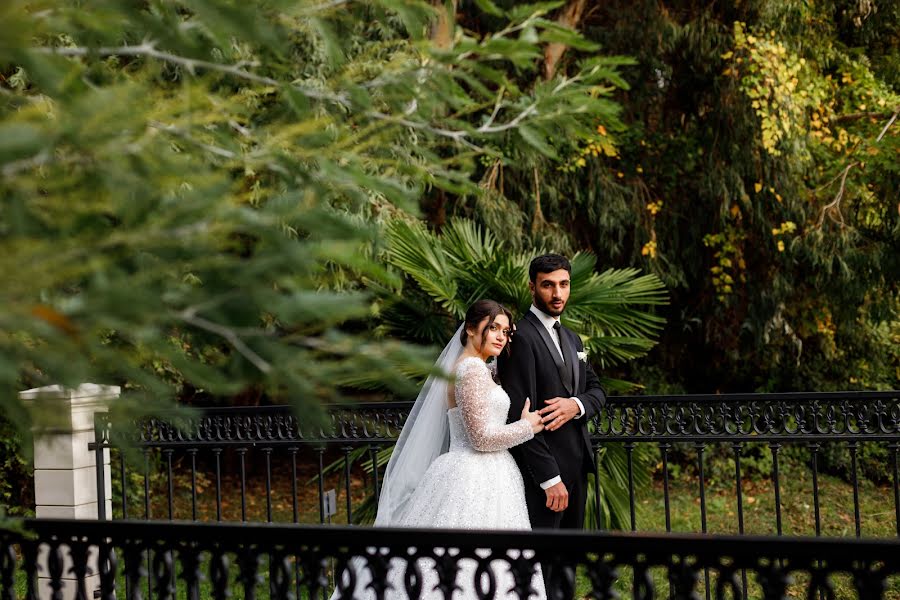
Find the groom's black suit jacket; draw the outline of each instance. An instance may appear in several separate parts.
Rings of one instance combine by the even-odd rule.
[[[544,430],[529,441],[510,449],[523,473],[529,498],[529,508],[533,522],[536,508],[532,505],[545,495],[539,485],[559,475],[572,496],[573,488],[583,491],[587,472],[594,468],[594,456],[586,424],[604,405],[606,397],[597,377],[587,361],[579,360],[576,352],[583,352],[583,343],[575,333],[563,326],[559,333],[568,340],[569,357],[563,361],[548,331],[536,316],[530,310],[518,324],[508,354],[505,350],[498,358],[498,373],[501,384],[510,397],[509,422],[520,419],[525,400],[530,397],[532,411],[545,407],[545,401],[557,397],[577,397],[586,409],[583,417],[571,420],[555,431]],[[563,378],[563,369],[571,369],[569,377]],[[576,510],[583,516],[584,506]],[[564,383],[567,378],[570,382],[569,386]]]

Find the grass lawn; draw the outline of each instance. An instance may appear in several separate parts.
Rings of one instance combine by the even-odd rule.
[[[815,515],[811,471],[803,465],[787,462],[781,468],[780,486],[783,535],[815,536]],[[822,537],[856,537],[852,485],[838,478],[820,473],[818,479]],[[861,480],[859,490],[861,533],[863,537],[891,538],[897,536],[892,485],[877,486],[866,480]],[[771,479],[743,481],[744,534],[761,535],[776,535],[775,491]],[[687,533],[702,532],[701,509],[698,479],[670,480],[670,510],[672,531]],[[717,534],[739,534],[736,492],[732,481],[706,483],[707,532]],[[663,484],[655,480],[651,487],[636,498],[636,530],[641,531],[664,532],[666,528]],[[849,575],[832,578],[837,598],[856,598]],[[660,568],[650,571],[657,598],[668,598],[668,581]],[[622,569],[617,587],[623,598],[632,597],[633,575],[630,569]],[[892,577],[883,598],[900,600],[900,577]],[[806,580],[800,577],[789,589],[789,597],[806,597]],[[578,580],[578,597],[585,597],[591,588],[585,573],[580,573]],[[748,597],[761,598],[761,590],[748,574]],[[701,598],[705,597],[705,577],[701,576],[697,589]],[[715,597],[716,577],[710,579],[711,595]]]
[[[782,535],[814,536],[816,532],[812,472],[804,466],[788,462],[782,465],[780,480]],[[852,485],[838,478],[820,473],[818,477],[821,535],[835,537],[852,537],[856,535]],[[859,490],[861,533],[863,537],[897,537],[893,489],[890,485],[877,486],[861,478]],[[744,521],[744,533],[756,535],[776,535],[775,487],[771,479],[744,481],[742,486]],[[738,534],[738,507],[733,480],[706,482],[707,529],[709,533]],[[698,479],[670,481],[670,495],[672,532],[702,532],[701,509]],[[652,487],[639,497],[636,504],[636,529],[640,531],[665,531],[664,493],[662,483],[655,481]]]

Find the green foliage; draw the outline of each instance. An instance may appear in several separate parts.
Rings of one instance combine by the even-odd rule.
[[[445,343],[472,301],[481,298],[492,298],[506,305],[520,317],[532,302],[528,289],[528,264],[535,254],[531,252],[511,252],[490,230],[479,227],[469,220],[457,219],[448,223],[441,234],[430,232],[417,222],[397,221],[388,228],[387,262],[399,269],[408,280],[405,293],[412,287],[413,305],[401,299],[395,300],[384,309],[382,316],[386,329],[395,335],[408,335],[410,321],[429,318],[416,308],[421,302],[419,294],[423,294],[442,309],[433,313],[429,319],[444,326],[421,327],[424,333],[437,333],[438,337],[426,339],[433,344]],[[665,320],[653,312],[653,307],[667,304],[665,288],[655,275],[640,275],[637,269],[608,270],[599,274],[595,272],[596,258],[588,252],[572,255],[571,296],[562,320],[582,336],[586,349],[598,366],[617,364],[644,354],[654,345],[654,340]]]
[[[636,378],[641,369],[651,365],[670,375],[668,384],[688,392],[891,389],[900,381],[897,341],[900,330],[900,262],[900,193],[900,41],[900,5],[893,3],[769,1],[673,7],[650,2],[611,2],[586,14],[578,28],[605,53],[630,55],[634,63],[620,67],[624,82],[614,96],[622,109],[598,111],[590,134],[577,141],[577,150],[554,159],[518,156],[516,147],[498,145],[498,161],[481,165],[484,195],[450,205],[447,215],[473,218],[514,248],[552,247],[572,253],[589,249],[605,268],[638,268],[656,275],[669,287],[672,306],[668,325],[646,363],[617,366],[622,377]],[[571,68],[595,53],[569,48],[559,69]]]
[[[0,269],[5,275],[0,322],[0,401],[19,428],[48,415],[29,415],[14,399],[19,388],[93,381],[124,386],[123,416],[159,410],[174,397],[224,400],[240,397],[294,402],[309,420],[321,417],[319,402],[369,378],[404,394],[410,391],[409,375],[428,367],[412,345],[371,336],[369,324],[379,305],[375,291],[399,286],[399,279],[378,261],[380,228],[366,218],[380,211],[416,213],[418,199],[426,189],[471,194],[473,161],[501,140],[515,139],[551,156],[568,147],[540,142],[558,128],[576,138],[591,127],[589,115],[605,110],[616,72],[590,63],[577,75],[522,89],[505,73],[533,71],[541,40],[563,35],[540,6],[524,7],[489,35],[463,34],[451,50],[436,50],[424,36],[434,12],[427,4],[387,0],[340,6],[310,2],[274,2],[262,7],[228,1],[135,3],[118,0],[34,3],[16,0],[0,7],[0,160],[2,199]],[[594,47],[567,34],[580,47]]]
[[[10,516],[33,516],[33,512],[30,507],[34,505],[33,496],[33,471],[26,456],[22,452],[22,445],[21,436],[10,421],[5,418],[0,417],[0,471],[3,475],[0,479],[0,521],[3,521],[3,514]]]

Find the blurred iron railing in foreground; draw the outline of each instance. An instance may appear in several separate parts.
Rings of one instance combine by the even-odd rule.
[[[601,413],[594,418],[592,439],[596,452],[608,443],[622,443],[628,455],[630,529],[636,530],[633,453],[639,444],[652,444],[658,449],[663,467],[666,530],[671,532],[669,458],[673,444],[687,444],[696,451],[702,532],[707,530],[706,485],[703,456],[711,445],[724,445],[733,456],[735,466],[734,481],[738,531],[744,533],[741,459],[748,443],[766,443],[772,455],[771,475],[775,492],[776,533],[782,534],[779,457],[784,445],[798,445],[809,448],[816,535],[821,533],[819,485],[819,459],[823,444],[834,443],[845,445],[850,455],[856,535],[861,536],[858,462],[860,443],[870,442],[883,445],[890,456],[896,530],[900,537],[900,474],[897,467],[900,444],[900,391],[881,392],[853,392],[610,397]],[[144,452],[144,518],[150,518],[150,453],[160,451],[168,483],[168,518],[173,518],[173,458],[177,456],[190,460],[192,518],[197,519],[196,479],[198,452],[211,459],[216,491],[216,518],[222,520],[222,453],[236,454],[241,498],[241,518],[246,521],[247,451],[261,451],[265,472],[266,520],[272,521],[272,456],[290,459],[293,521],[298,522],[297,456],[315,462],[318,475],[319,517],[323,523],[323,460],[326,450],[342,453],[347,460],[343,479],[347,521],[352,522],[353,511],[350,486],[351,453],[362,453],[371,464],[369,484],[376,497],[379,487],[378,450],[395,441],[412,403],[399,402],[330,406],[330,428],[311,427],[299,421],[287,406],[205,409],[199,418],[175,423],[155,417],[130,424],[123,430],[104,413],[97,414],[95,424],[97,444],[91,446],[98,454],[111,445],[111,427],[118,427],[119,438]],[[124,482],[128,469],[123,453],[119,457],[119,475]],[[123,484],[121,503],[122,516],[128,518],[128,502]],[[98,490],[103,489],[102,470],[98,470]],[[601,511],[599,493],[594,510]]]
[[[790,538],[541,531],[529,532],[486,532],[279,525],[168,523],[137,521],[25,520],[24,526],[31,534],[0,531],[0,598],[16,599],[16,581],[28,600],[46,597],[37,586],[48,586],[53,600],[66,596],[81,600],[95,596],[84,578],[96,574],[100,600],[116,600],[124,589],[126,600],[155,597],[161,600],[209,598],[225,600],[241,589],[245,600],[268,598],[275,600],[313,599],[330,595],[334,573],[341,573],[351,557],[379,583],[396,582],[388,598],[417,598],[433,590],[423,589],[423,574],[428,571],[444,591],[458,585],[475,586],[477,598],[490,598],[498,587],[497,575],[510,568],[514,583],[509,591],[523,600],[530,596],[536,560],[555,565],[548,598],[570,597],[575,585],[589,586],[588,595],[597,599],[697,598],[701,589],[718,599],[736,598],[834,597],[837,586],[863,600],[900,592],[900,540]],[[385,598],[384,585],[375,585],[370,596]],[[699,574],[710,573],[704,584]],[[74,581],[62,581],[72,573]]]

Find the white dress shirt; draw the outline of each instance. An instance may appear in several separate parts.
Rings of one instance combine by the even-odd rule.
[[[563,357],[557,330],[554,326],[559,321],[559,317],[555,317],[548,315],[532,304],[530,310],[540,321],[542,325],[546,328],[560,356]],[[540,484],[541,488],[545,490],[562,481],[561,477],[557,476]],[[574,396],[570,398],[575,401],[579,408],[579,413],[575,418],[581,418],[586,413],[583,404],[578,398]]]

